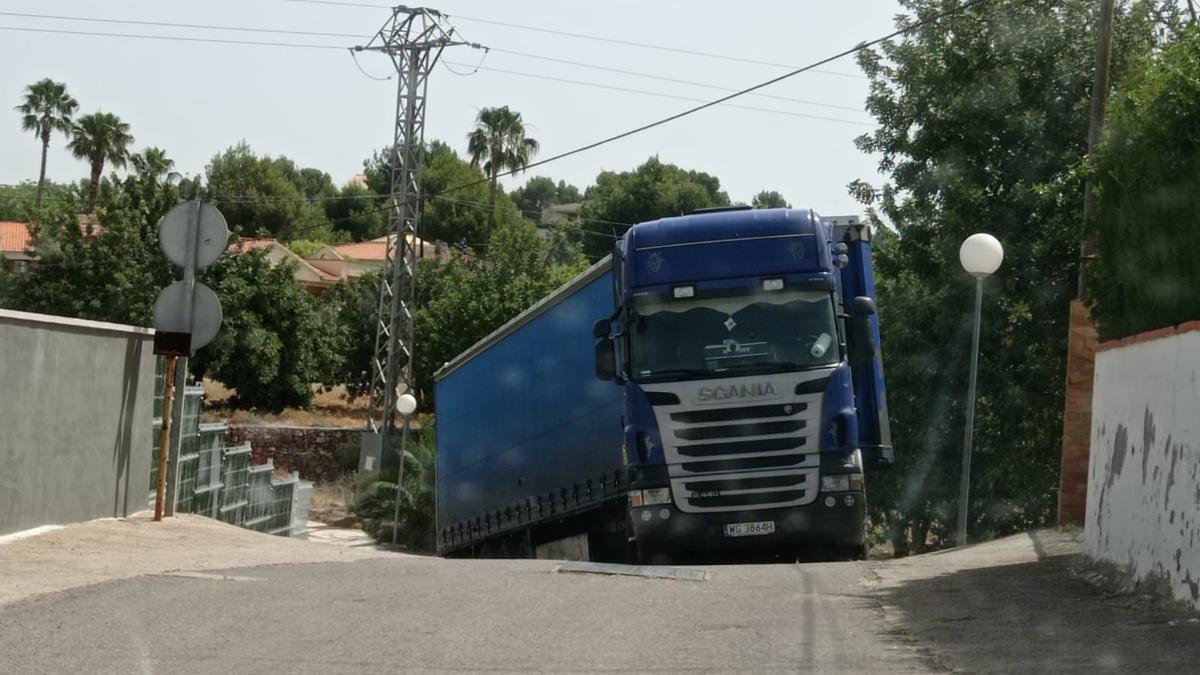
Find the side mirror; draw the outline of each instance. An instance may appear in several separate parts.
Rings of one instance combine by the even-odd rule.
[[[852,312],[855,317],[862,316],[870,316],[876,314],[877,309],[876,304],[873,298],[865,296],[859,296],[854,298]]]
[[[606,338],[610,335],[611,329],[611,319],[605,318],[596,321],[593,326],[592,332],[593,338]]]
[[[610,381],[616,379],[616,367],[614,345],[612,340],[606,336],[598,340],[595,346],[595,371],[598,379]]]

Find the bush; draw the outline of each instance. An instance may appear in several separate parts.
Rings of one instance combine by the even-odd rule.
[[[400,510],[398,543],[411,550],[432,553],[435,549],[435,434],[432,425],[428,425],[411,439],[404,460],[404,471]],[[355,490],[354,511],[363,521],[363,529],[382,543],[391,543],[395,513],[397,489],[395,468],[387,468],[380,471],[360,474]]]
[[[1200,35],[1194,28],[1186,31],[1178,42],[1146,59],[1133,81],[1114,99],[1108,130],[1093,167],[1098,201],[1096,226],[1098,260],[1090,268],[1089,300],[1102,339],[1111,339],[1200,318],[1200,264],[1200,239],[1194,235],[1200,211],[1200,82],[1194,75],[1200,71]]]

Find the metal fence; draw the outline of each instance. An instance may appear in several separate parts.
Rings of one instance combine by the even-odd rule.
[[[176,513],[192,513],[208,516],[236,526],[282,536],[299,536],[305,533],[312,495],[312,484],[301,480],[296,472],[276,478],[273,461],[251,466],[251,445],[226,447],[227,423],[199,423],[202,408],[203,386],[184,387],[177,403],[182,406],[182,422],[180,430],[180,454],[177,468]],[[157,480],[162,422],[162,391],[165,378],[163,360],[159,359],[156,371],[156,388],[153,448],[148,501],[153,505]]]

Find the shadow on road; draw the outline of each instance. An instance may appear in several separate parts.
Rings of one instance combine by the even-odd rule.
[[[915,640],[935,652],[951,668],[973,672],[1196,672],[1200,659],[1200,622],[1189,621],[1190,616],[1158,609],[1133,609],[1127,598],[1107,596],[1071,574],[1072,555],[1055,554],[1055,541],[1034,541],[1040,561],[956,570],[896,582],[880,589],[879,595],[890,618]]]

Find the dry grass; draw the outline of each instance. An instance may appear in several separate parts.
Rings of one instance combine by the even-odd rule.
[[[347,473],[332,481],[315,483],[313,490],[310,516],[311,520],[344,527],[357,527],[359,523],[352,510],[354,496],[355,474]]]
[[[202,414],[202,422],[224,420],[237,425],[265,425],[346,428],[361,428],[365,426],[366,396],[349,400],[344,387],[336,387],[328,391],[319,385],[313,385],[314,397],[313,407],[307,409],[289,408],[277,413],[229,408],[228,403],[235,392],[217,381],[205,379],[203,383],[205,391],[205,408]]]

